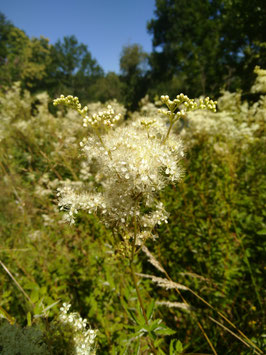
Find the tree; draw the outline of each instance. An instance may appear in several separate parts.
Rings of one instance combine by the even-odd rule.
[[[26,88],[33,92],[44,90],[49,92],[50,96],[55,97],[62,93],[76,95],[80,97],[83,102],[91,101],[95,99],[95,94],[91,89],[98,79],[104,77],[104,72],[88,50],[86,45],[79,42],[74,36],[64,37],[63,41],[59,40],[54,45],[50,45],[48,39],[43,37],[37,38],[30,38],[21,30],[8,21],[4,15],[0,13],[0,81],[2,86],[9,86],[16,81],[20,81],[22,88]]]
[[[255,79],[254,67],[258,65],[266,69],[266,44],[265,29],[266,5],[264,0],[255,0],[251,2],[243,0],[225,0],[222,14],[223,24],[223,29],[224,47],[229,48],[228,53],[234,51],[237,55],[235,69],[235,76],[239,76],[241,88],[248,92]]]
[[[108,72],[105,76],[98,78],[94,85],[90,88],[91,96],[95,99],[93,100],[97,101],[105,102],[112,99],[117,99],[121,104],[124,100],[123,99],[123,84],[117,74],[113,72]]]
[[[8,35],[10,31],[13,26],[11,22],[7,20],[7,19],[4,14],[0,12],[0,65],[2,65],[6,62],[5,61],[7,54],[7,49]]]
[[[152,77],[155,82],[177,82],[180,86],[175,89],[184,91],[193,96],[198,96],[202,94],[217,95],[222,86],[233,90],[239,87],[245,87],[250,84],[256,59],[262,67],[266,64],[264,50],[261,44],[263,40],[265,12],[264,0],[255,0],[251,2],[244,0],[194,0],[190,1],[182,0],[156,0],[155,18],[148,23],[148,30],[153,36],[153,51],[150,61],[152,69]]]
[[[138,103],[141,98],[145,95],[148,85],[147,81],[148,59],[148,53],[144,52],[142,46],[136,44],[124,46],[120,57],[120,70],[122,74],[121,77],[124,84],[124,96],[125,102],[127,107],[133,110],[136,109]]]
[[[50,50],[49,41],[43,37],[29,39],[25,32],[17,28],[7,21],[4,15],[0,13],[0,38],[1,42],[0,49],[0,80],[3,85],[10,85],[15,81],[22,81],[22,86],[31,89],[46,76],[46,69],[50,62]]]
[[[90,99],[87,92],[90,85],[94,84],[98,78],[103,76],[104,72],[95,59],[93,59],[85,44],[79,43],[75,36],[63,37],[63,41],[58,40],[51,49],[51,57],[52,59],[51,64],[48,69],[48,79],[45,83],[47,86],[49,91],[52,96],[57,96],[62,93],[76,95],[80,97],[82,101]]]

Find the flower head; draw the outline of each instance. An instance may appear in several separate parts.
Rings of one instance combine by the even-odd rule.
[[[76,109],[83,118],[84,127],[89,125],[93,128],[89,136],[85,139],[80,144],[88,165],[93,165],[97,168],[94,190],[83,185],[81,188],[68,184],[59,190],[60,199],[59,203],[60,207],[68,212],[67,218],[70,222],[74,222],[74,217],[78,210],[84,210],[90,213],[97,213],[107,226],[111,226],[127,235],[135,219],[139,229],[138,244],[147,239],[149,235],[153,238],[152,230],[158,224],[167,222],[167,214],[162,203],[157,201],[158,192],[168,184],[178,182],[182,176],[182,168],[179,161],[184,157],[184,149],[181,140],[171,130],[172,124],[187,111],[202,108],[214,109],[215,103],[208,98],[197,103],[181,93],[175,100],[170,101],[168,96],[162,96],[162,102],[166,104],[169,111],[159,110],[163,115],[159,114],[155,117],[139,116],[133,120],[114,126],[121,116],[115,113],[110,105],[105,110],[91,116],[87,116],[85,108],[82,109],[77,99],[70,97],[57,99],[54,104],[63,103]],[[104,131],[98,128],[103,125],[109,128]],[[169,122],[165,120],[164,115],[168,116]]]

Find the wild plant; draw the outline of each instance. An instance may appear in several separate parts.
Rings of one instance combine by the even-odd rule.
[[[214,113],[209,111],[199,112],[201,111],[189,112],[182,125],[178,127],[181,135],[187,145],[191,146],[195,145],[201,140],[208,141],[210,145],[214,147],[215,151],[222,157],[232,155],[238,152],[245,151],[261,137],[265,134],[265,127],[266,121],[265,116],[266,98],[265,93],[266,71],[256,66],[255,71],[257,77],[255,82],[251,89],[251,93],[261,95],[258,101],[250,105],[247,101],[243,101],[241,92],[232,93],[227,91],[221,91],[221,95],[217,101],[218,112]]]
[[[97,330],[89,328],[87,319],[83,319],[78,312],[69,312],[71,305],[64,302],[60,309],[60,313],[55,317],[51,323],[46,325],[46,330],[36,324],[36,317],[47,316],[48,308],[42,310],[42,314],[34,316],[35,320],[30,318],[32,314],[28,313],[27,320],[27,328],[22,328],[15,324],[15,320],[11,318],[5,311],[5,317],[9,322],[3,323],[0,327],[0,348],[1,354],[5,355],[17,353],[18,354],[36,355],[63,354],[92,355],[96,355],[96,342]],[[4,313],[2,308],[0,308],[1,317]],[[32,321],[35,323],[33,326]]]
[[[158,199],[158,193],[164,189],[167,184],[178,182],[182,178],[183,172],[179,161],[184,157],[184,148],[180,139],[173,133],[172,128],[179,119],[185,116],[187,112],[199,109],[207,109],[215,112],[215,103],[208,98],[197,101],[190,99],[183,94],[179,94],[172,102],[167,95],[161,97],[162,103],[166,105],[167,109],[160,109],[158,117],[154,119],[147,118],[141,118],[117,125],[121,118],[121,114],[116,114],[110,104],[105,111],[101,111],[92,115],[87,115],[88,107],[82,108],[77,97],[62,96],[54,101],[54,105],[63,104],[76,110],[83,119],[83,127],[89,127],[89,137],[84,138],[80,143],[82,151],[86,158],[88,165],[96,167],[95,185],[68,183],[58,190],[59,202],[60,209],[65,211],[65,219],[73,224],[79,210],[97,214],[107,228],[111,229],[115,241],[115,253],[128,259],[132,277],[141,311],[142,319],[133,318],[137,324],[134,337],[138,339],[146,335],[149,348],[154,353],[164,353],[160,348],[160,341],[156,337],[161,334],[168,335],[174,334],[170,329],[162,325],[160,319],[152,320],[152,305],[147,311],[142,299],[135,270],[135,258],[148,239],[156,240],[157,236],[154,232],[156,226],[167,222],[168,215],[162,203]]]
[[[133,265],[138,288],[149,323],[148,328],[138,301],[130,264],[134,232],[133,223],[127,218],[124,229],[109,212],[106,219],[100,205],[88,217],[87,210],[82,208],[70,218],[68,206],[61,205],[66,211],[65,219],[77,221],[74,225],[61,223],[55,195],[56,187],[62,191],[61,202],[67,189],[78,197],[86,193],[106,199],[105,185],[110,182],[103,169],[99,172],[103,159],[88,159],[84,149],[89,136],[97,139],[94,127],[84,127],[79,112],[59,107],[55,117],[48,110],[49,97],[45,94],[31,96],[15,87],[0,93],[0,129],[1,133],[0,150],[1,186],[0,231],[1,236],[0,257],[29,296],[15,290],[15,283],[5,271],[0,274],[1,303],[0,314],[13,322],[4,309],[14,316],[18,322],[25,324],[25,312],[31,315],[34,326],[44,316],[47,327],[59,311],[59,303],[49,309],[49,319],[41,312],[58,300],[71,303],[98,331],[99,353],[149,353],[153,341],[156,352],[179,353],[183,351],[209,353],[206,335],[213,346],[212,352],[236,354],[244,343],[244,352],[260,352],[255,346],[262,346],[262,312],[263,258],[262,237],[265,233],[264,213],[265,199],[265,180],[263,176],[265,143],[265,94],[251,106],[242,101],[240,93],[225,93],[218,101],[219,113],[204,110],[189,112],[172,126],[169,136],[179,142],[180,152],[177,156],[177,167],[183,175],[175,185],[163,166],[159,174],[165,187],[151,193],[155,203],[146,206],[147,193],[139,189],[143,196],[139,202],[140,216],[136,216],[137,223],[158,213],[160,201],[168,222],[154,225],[137,225],[139,239],[135,249]],[[154,129],[155,141],[168,133],[169,119],[155,107],[146,97],[141,103],[140,111],[130,114],[125,122],[122,117],[111,128],[99,127],[100,136],[105,144],[113,131],[141,123],[134,132],[145,137],[155,123],[146,127],[141,122],[161,122],[164,128],[163,134]],[[118,103],[88,104],[87,116],[91,117],[99,111],[108,111],[107,104],[112,105],[115,116],[126,111]],[[67,339],[59,332],[57,338],[58,349],[67,348]],[[254,95],[263,94],[262,79],[254,87]],[[238,329],[243,330],[256,345],[250,343]],[[130,156],[123,161],[134,164],[130,148]],[[178,330],[178,337],[185,342],[182,346],[173,330]],[[181,130],[182,141],[174,134]],[[98,148],[100,158],[106,151]],[[199,113],[200,118],[188,118]],[[104,223],[98,223],[96,213]],[[253,130],[248,129],[254,125],[258,127]],[[238,337],[245,342],[240,345]],[[159,324],[158,318],[165,320]],[[151,264],[146,262],[146,255]],[[164,334],[171,334],[163,339]]]

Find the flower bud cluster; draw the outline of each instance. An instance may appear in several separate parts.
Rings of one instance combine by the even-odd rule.
[[[79,314],[75,312],[68,313],[71,305],[63,302],[63,306],[60,309],[59,321],[64,325],[70,327],[72,331],[75,349],[75,354],[84,355],[91,355],[95,354],[95,339],[97,334],[97,330],[91,329],[87,329],[87,320],[81,318]]]
[[[73,97],[72,95],[68,95],[66,98],[64,95],[59,95],[61,96],[53,101],[53,105],[56,106],[60,104],[62,104],[73,109],[78,112],[81,116],[85,118],[88,110],[88,106],[84,106],[83,110],[78,98],[79,97]]]
[[[114,123],[118,122],[121,118],[122,114],[115,114],[114,110],[113,109],[109,104],[106,111],[101,111],[92,115],[90,118],[90,116],[86,116],[83,120],[83,125],[84,127],[91,126],[96,128],[101,126],[112,127],[114,126]]]
[[[91,116],[87,115],[88,109],[87,105],[82,108],[78,98],[71,95],[67,96],[62,95],[53,101],[54,106],[62,104],[73,109],[79,113],[83,118],[83,127],[88,127],[89,126],[93,128],[106,127],[113,127],[115,123],[119,121],[122,116],[120,113],[116,115],[113,108],[109,105],[107,106],[107,110],[92,114]]]
[[[192,111],[199,109],[209,110],[215,113],[216,107],[217,102],[212,100],[208,97],[196,101],[193,99],[188,99],[190,98],[182,93],[178,95],[173,101],[169,99],[169,95],[161,95],[161,102],[167,106],[169,110],[159,109],[158,111],[163,114],[169,117],[170,121],[174,122],[185,116],[187,112]]]

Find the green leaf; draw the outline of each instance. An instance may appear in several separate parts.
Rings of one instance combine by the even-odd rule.
[[[145,319],[143,317],[140,319],[136,316],[135,311],[132,311],[134,310],[128,308],[127,311],[131,318],[131,320],[132,320],[138,325],[143,326],[145,323]],[[144,320],[144,324],[143,322]],[[140,314],[139,315],[140,317]]]
[[[30,327],[32,325],[31,314],[29,311],[27,314],[27,326]]]
[[[154,342],[155,347],[158,348],[160,344],[164,341],[164,338],[157,338]]]
[[[133,352],[134,350],[133,354],[135,355],[139,355],[140,349],[140,340],[138,340],[135,346]]]
[[[7,320],[8,320],[8,321],[11,325],[15,324],[15,318],[11,316],[0,306],[0,319],[1,317],[1,316]]]
[[[176,333],[177,332],[169,328],[165,328],[167,329],[162,329],[155,332],[161,335],[172,335]]]
[[[183,347],[181,342],[179,341],[181,340],[173,339],[172,339],[170,343],[169,354],[170,355],[177,355],[183,352]]]
[[[164,355],[166,355],[166,353],[160,348],[158,349],[159,353],[159,354]]]
[[[33,303],[36,303],[39,299],[39,290],[40,289],[36,288],[31,292],[30,298]]]
[[[151,319],[151,316],[152,318],[155,302],[154,298],[152,301],[153,302],[149,304],[147,311],[147,318],[150,319]]]
[[[266,229],[263,229],[259,231],[256,233],[259,235],[266,235]]]

